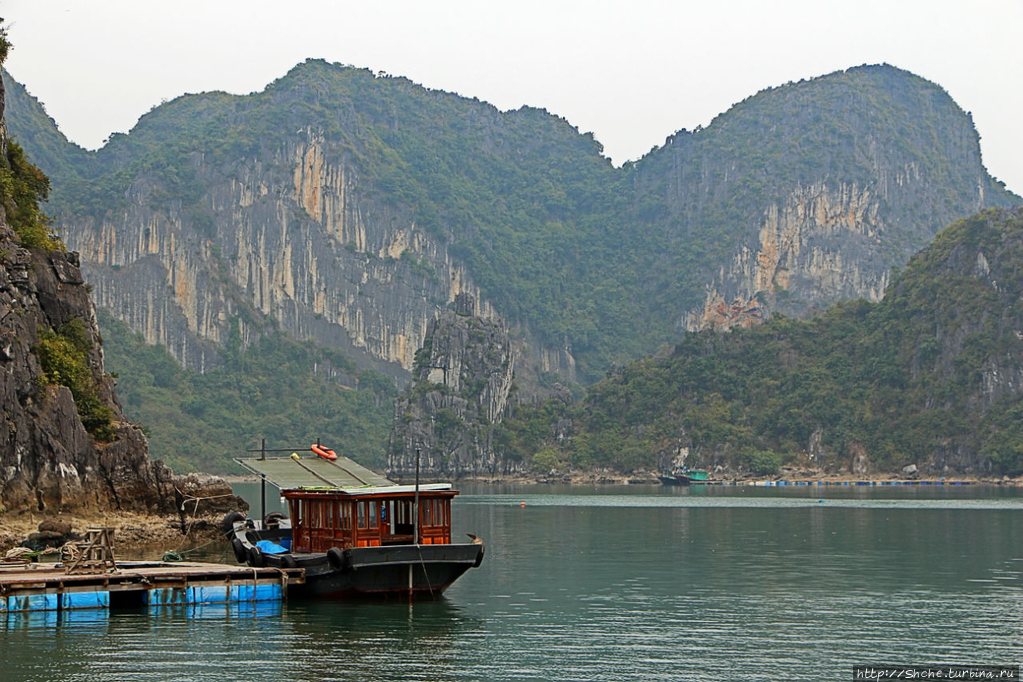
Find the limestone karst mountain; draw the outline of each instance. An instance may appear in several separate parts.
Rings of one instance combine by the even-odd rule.
[[[596,379],[612,361],[635,357],[677,339],[681,329],[751,323],[778,309],[793,315],[849,297],[881,298],[892,265],[901,265],[945,225],[985,207],[1019,202],[985,172],[973,122],[940,87],[891,66],[864,66],[759,92],[719,116],[705,129],[676,132],[644,158],[616,170],[601,154],[600,144],[559,117],[531,108],[502,112],[488,104],[357,69],[310,60],[252,96],[186,95],[151,110],[128,135],[117,134],[98,152],[85,152],[62,139],[40,105],[14,84],[10,128],[56,181],[51,209],[70,247],[79,251],[98,304],[191,367],[216,366],[234,323],[245,346],[270,327],[339,348],[364,363],[406,379],[430,321],[462,292],[474,296],[484,317],[504,319],[512,332],[522,378],[553,372],[568,380]]]
[[[666,466],[683,451],[692,468],[725,468],[732,473],[771,477],[785,464],[799,470],[868,476],[908,470],[928,477],[973,475],[979,477],[1023,475],[1023,208],[987,210],[951,225],[895,275],[883,299],[875,304],[864,300],[839,303],[806,322],[777,315],[763,325],[724,334],[709,330],[687,334],[672,352],[623,365],[589,388],[585,399],[570,407],[553,400],[538,406],[520,406],[513,418],[504,422],[505,439],[520,444],[520,458],[547,449],[546,460],[580,468],[611,467],[620,470]]]

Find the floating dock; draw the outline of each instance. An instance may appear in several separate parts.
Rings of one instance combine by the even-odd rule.
[[[69,573],[59,564],[0,564],[0,614],[26,612],[121,608],[152,608],[165,606],[277,601],[283,600],[288,585],[304,583],[304,569],[254,568],[207,563],[177,562],[120,562],[115,568],[101,572],[81,572]]]

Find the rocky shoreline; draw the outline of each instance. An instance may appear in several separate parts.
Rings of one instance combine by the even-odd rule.
[[[179,515],[164,515],[133,512],[109,512],[87,515],[67,514],[54,517],[34,514],[0,517],[0,552],[5,552],[28,541],[50,541],[50,546],[59,546],[69,541],[74,542],[84,537],[86,529],[101,527],[114,529],[115,550],[132,548],[159,543],[165,544],[168,550],[216,538],[222,533],[220,524],[224,514],[201,514],[197,516],[186,516],[184,522]],[[40,529],[56,526],[68,528],[67,532]]]
[[[44,511],[0,512],[0,557],[14,547],[30,545],[34,548],[53,547],[81,540],[89,528],[113,528],[115,548],[134,548],[157,543],[166,544],[169,550],[210,540],[221,534],[221,522],[225,514],[234,511],[247,511],[248,503],[233,495],[229,482],[220,477],[198,474],[188,474],[172,477],[172,493],[166,495],[172,503],[148,510],[133,509],[99,510],[94,508],[74,509],[55,514]]]

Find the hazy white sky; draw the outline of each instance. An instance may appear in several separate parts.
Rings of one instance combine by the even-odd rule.
[[[564,117],[583,132],[592,131],[616,164],[640,157],[678,129],[704,125],[733,104],[762,89],[866,63],[887,62],[940,84],[976,120],[986,167],[1017,193],[1023,193],[1023,42],[1023,0],[701,0],[622,0],[389,1],[383,0],[0,0],[0,11],[14,46],[7,69],[37,97],[70,140],[92,149],[114,131],[126,132],[152,106],[184,93],[220,90],[241,94],[259,90],[309,56],[407,77],[423,85],[485,100],[504,110],[530,104]]]

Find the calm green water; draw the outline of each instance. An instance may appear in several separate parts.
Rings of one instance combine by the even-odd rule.
[[[310,604],[293,602],[273,607],[209,608],[142,614],[12,617],[2,634],[3,680],[848,680],[852,664],[1020,664],[1023,655],[1023,490],[996,488],[668,488],[636,486],[594,489],[488,487],[465,489],[455,504],[456,532],[474,532],[488,541],[484,566],[466,574],[440,602],[408,604]],[[211,548],[205,558],[228,558],[229,548]]]

